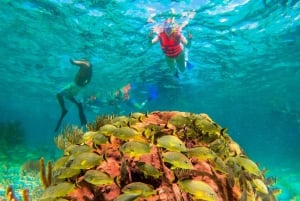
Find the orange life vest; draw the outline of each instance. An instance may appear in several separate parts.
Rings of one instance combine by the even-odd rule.
[[[162,51],[169,57],[174,57],[178,56],[181,52],[182,51],[182,47],[180,43],[181,34],[178,32],[176,32],[172,33],[169,37],[165,32],[161,32],[159,35],[160,42]]]

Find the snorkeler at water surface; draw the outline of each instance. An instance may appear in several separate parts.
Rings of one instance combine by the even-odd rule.
[[[164,21],[162,25],[154,26],[149,35],[149,42],[152,44],[159,42],[162,50],[165,55],[166,61],[169,67],[174,73],[175,77],[179,77],[178,69],[183,73],[187,67],[192,67],[188,60],[187,55],[187,51],[185,55],[185,47],[187,48],[191,47],[192,35],[189,31],[188,36],[188,40],[182,33],[182,29],[188,25],[190,19],[193,19],[196,13],[192,11],[188,13],[184,13],[183,16],[189,18],[179,25],[175,21],[175,13],[174,9],[171,9],[171,13],[169,17]],[[146,21],[150,23],[155,23],[154,17],[157,15],[153,15]],[[156,33],[156,35],[153,39],[153,33]]]

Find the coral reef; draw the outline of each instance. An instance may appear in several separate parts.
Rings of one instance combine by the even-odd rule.
[[[75,126],[66,126],[63,130],[58,136],[54,138],[54,141],[56,145],[59,149],[63,150],[68,146],[71,144],[81,144],[82,138],[84,134],[82,130]]]
[[[47,173],[46,171],[45,162],[43,156],[40,160],[40,179],[44,187],[46,188],[50,186],[52,182],[52,166],[51,161],[48,161],[47,166]]]
[[[18,200],[15,195],[13,191],[13,189],[10,185],[6,190],[6,201],[16,201]],[[22,192],[22,201],[29,201],[29,195],[28,190],[24,189]]]
[[[48,172],[46,176],[44,160],[41,158],[41,179],[45,189],[40,197],[39,201],[64,200],[89,201],[96,200],[110,201],[114,200],[119,201],[143,200],[152,201],[162,200],[175,201],[191,201],[196,200],[219,201],[257,200],[268,201],[277,200],[272,185],[274,184],[272,178],[266,178],[264,173],[230,137],[226,130],[214,122],[205,114],[196,114],[181,112],[156,112],[148,114],[134,113],[128,116],[106,116],[98,117],[95,122],[87,125],[88,131],[75,141],[67,140],[65,135],[61,135],[61,142],[69,141],[62,146],[58,143],[59,148],[63,148],[63,156],[52,165],[48,163]],[[78,133],[78,128],[73,131]],[[73,130],[68,130],[69,135]]]
[[[126,118],[126,116],[98,118],[95,123],[87,125],[89,130],[84,136],[81,144],[72,144],[64,148],[64,155],[55,162],[53,169],[54,184],[46,189],[40,200],[63,198],[69,200],[155,200],[248,200],[254,199],[269,200],[277,200],[271,190],[264,181],[266,179],[263,173],[255,163],[249,159],[239,145],[231,139],[226,130],[214,122],[206,114],[194,114],[179,112],[154,112],[150,114],[135,113]]]

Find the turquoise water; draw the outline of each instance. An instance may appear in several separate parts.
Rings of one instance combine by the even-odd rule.
[[[21,141],[5,135],[10,144],[1,143],[1,173],[0,178],[8,183],[10,174],[18,181],[15,169],[16,164],[21,165],[28,160],[35,160],[42,156],[51,159],[58,155],[53,141],[55,124],[60,114],[60,109],[56,99],[56,93],[72,80],[78,69],[69,63],[70,58],[88,58],[93,63],[94,71],[92,82],[77,96],[79,100],[96,92],[101,97],[129,83],[133,84],[132,96],[140,103],[151,93],[155,97],[147,103],[143,111],[166,110],[177,110],[198,113],[206,113],[221,126],[227,127],[232,138],[239,143],[253,160],[269,170],[268,174],[277,177],[276,187],[283,188],[279,200],[300,200],[300,151],[299,147],[300,139],[300,2],[295,0],[259,0],[213,1],[198,0],[176,1],[159,0],[155,1],[137,0],[94,1],[66,0],[0,0],[0,76],[1,80],[0,91],[0,122],[19,122],[25,136]],[[195,67],[180,74],[180,79],[175,78],[167,66],[158,44],[152,46],[148,45],[148,33],[152,25],[145,22],[152,13],[167,13],[173,7],[177,13],[196,9],[196,16],[182,32],[187,36],[187,30],[193,34],[193,43],[189,51],[189,58]],[[66,101],[69,112],[62,125],[72,124],[80,125],[76,107]],[[102,106],[97,112],[84,108],[88,121],[93,121],[96,115],[111,113],[113,109],[109,106]],[[135,110],[124,105],[125,114]],[[0,200],[5,187],[3,182],[0,186]],[[26,180],[22,185],[26,187]],[[163,19],[157,18],[161,23]]]

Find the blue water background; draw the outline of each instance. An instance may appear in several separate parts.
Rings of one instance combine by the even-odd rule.
[[[145,111],[166,110],[176,110],[197,113],[206,113],[221,126],[227,128],[232,138],[240,144],[252,160],[269,169],[269,174],[277,177],[279,187],[283,189],[280,200],[299,199],[300,184],[299,161],[300,124],[300,2],[295,0],[223,0],[207,1],[203,0],[175,1],[160,0],[150,1],[143,0],[129,1],[122,0],[108,1],[50,0],[1,0],[0,5],[0,98],[0,122],[20,121],[26,134],[26,144],[35,147],[51,146],[46,152],[56,151],[52,138],[58,134],[53,131],[60,114],[60,110],[56,98],[56,92],[72,81],[78,67],[71,66],[69,58],[89,58],[94,66],[94,75],[91,83],[78,95],[78,100],[95,92],[102,96],[128,83],[135,83],[134,98],[141,103],[154,87],[156,97],[146,105]],[[193,35],[193,43],[188,56],[195,67],[180,75],[180,79],[176,79],[167,67],[158,44],[153,46],[148,45],[148,33],[152,25],[145,22],[152,13],[168,12],[172,6],[177,13],[195,9],[197,14],[184,31],[185,36],[188,29]],[[80,125],[76,107],[70,103],[66,102],[69,112],[62,125],[71,124]],[[96,115],[93,111],[86,110],[88,121],[93,121]],[[112,113],[111,108],[103,107],[98,114]],[[127,112],[135,110],[126,107]],[[0,161],[4,165],[8,161]]]

